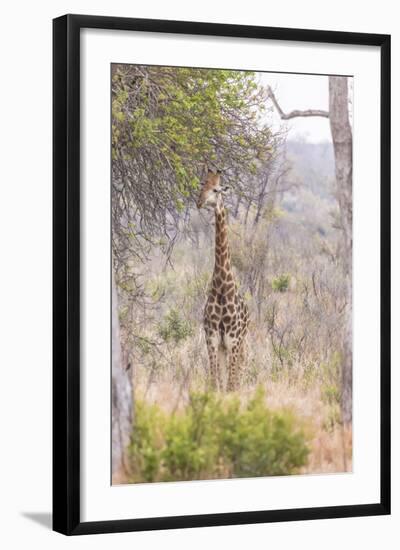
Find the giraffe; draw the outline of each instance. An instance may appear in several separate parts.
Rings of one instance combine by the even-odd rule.
[[[223,359],[228,370],[227,391],[236,391],[239,386],[239,366],[244,354],[244,341],[248,330],[249,320],[249,314],[248,309],[237,288],[232,271],[227,231],[226,215],[222,195],[229,188],[221,183],[221,172],[208,170],[207,176],[201,189],[197,204],[198,208],[212,208],[215,212],[215,262],[211,286],[205,308],[203,321],[209,359],[211,382],[213,389],[222,389],[221,364]]]

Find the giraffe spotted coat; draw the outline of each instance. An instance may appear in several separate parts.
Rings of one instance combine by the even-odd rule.
[[[209,172],[198,201],[198,206],[211,205],[215,211],[215,263],[211,286],[204,312],[204,327],[208,352],[212,388],[223,390],[222,363],[226,365],[228,372],[227,391],[234,391],[238,389],[240,376],[239,369],[243,360],[244,350],[244,341],[248,330],[249,320],[249,314],[247,306],[239,293],[232,273],[227,231],[226,216],[222,196],[223,189],[220,183],[220,175]]]

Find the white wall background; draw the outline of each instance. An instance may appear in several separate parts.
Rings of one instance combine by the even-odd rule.
[[[396,337],[400,327],[400,298],[398,284],[393,290],[393,513],[391,517],[366,518],[144,533],[135,533],[67,538],[50,531],[51,485],[51,115],[52,108],[51,87],[51,18],[67,13],[75,13],[172,19],[384,33],[392,33],[393,122],[393,282],[400,279],[400,215],[394,206],[399,205],[400,149],[399,105],[397,100],[400,96],[400,33],[395,0],[386,0],[361,7],[360,3],[339,0],[328,5],[317,0],[289,0],[279,3],[250,0],[234,3],[230,0],[192,2],[151,0],[133,3],[99,0],[94,3],[86,0],[23,2],[15,0],[3,6],[1,41],[1,151],[2,155],[0,204],[1,242],[0,296],[1,348],[0,366],[2,374],[0,386],[1,429],[0,540],[4,548],[20,548],[28,545],[35,548],[107,548],[111,545],[126,548],[215,548],[221,544],[234,549],[249,546],[288,549],[326,550],[342,548],[398,549],[400,534],[400,491],[399,484],[400,434],[400,401],[397,397],[400,379],[396,366],[400,359],[400,339]]]

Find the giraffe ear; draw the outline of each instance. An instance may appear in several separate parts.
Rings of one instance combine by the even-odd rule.
[[[211,174],[213,173],[211,169],[207,163],[204,163],[204,165],[203,169],[205,174]]]

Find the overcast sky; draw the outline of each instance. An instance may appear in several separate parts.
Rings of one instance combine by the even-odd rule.
[[[282,74],[274,73],[258,73],[260,81],[264,86],[270,85],[274,92],[279,104],[284,112],[289,112],[295,109],[303,110],[308,109],[319,109],[328,110],[329,103],[328,90],[328,76],[312,75]],[[319,117],[296,118],[286,121],[282,121],[275,111],[271,114],[273,127],[278,127],[283,124],[288,128],[288,139],[301,139],[308,142],[316,143],[324,141],[331,141],[331,137],[328,118]]]

